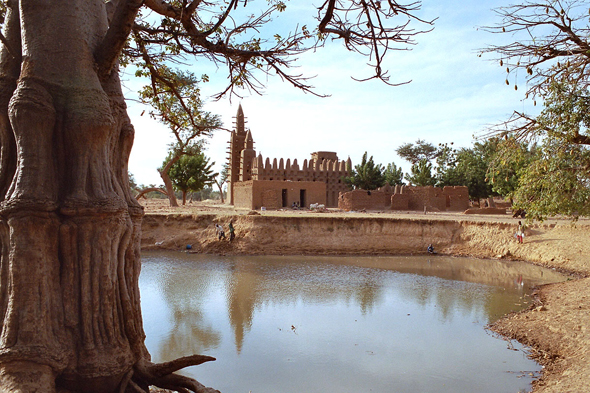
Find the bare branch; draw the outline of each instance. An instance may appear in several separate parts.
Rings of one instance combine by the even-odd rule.
[[[590,44],[588,40],[590,29],[587,22],[588,16],[587,3],[579,0],[565,0],[560,2],[543,1],[539,2],[526,1],[521,4],[498,8],[495,11],[502,21],[496,25],[483,27],[486,31],[496,34],[510,35],[515,37],[515,41],[509,44],[492,46],[482,49],[481,53],[495,53],[501,66],[508,68],[508,75],[520,69],[526,70],[527,96],[532,97],[544,94],[549,83],[558,79],[576,79],[581,85],[588,85],[589,81],[586,69],[590,61]]]
[[[249,5],[248,1],[230,0],[219,9],[219,4],[201,1],[168,2],[164,0],[145,0],[145,6],[164,18],[161,24],[145,20],[139,21],[133,30],[142,33],[142,39],[147,45],[162,46],[162,53],[175,50],[185,54],[204,57],[218,65],[224,65],[227,69],[229,82],[226,88],[214,97],[218,99],[226,94],[237,95],[237,88],[261,94],[265,84],[256,75],[260,73],[265,76],[276,75],[300,90],[317,95],[307,76],[289,71],[297,57],[306,52],[323,46],[328,39],[342,40],[345,47],[370,59],[369,65],[374,71],[372,76],[354,79],[361,81],[377,78],[393,86],[409,82],[389,83],[389,76],[382,63],[390,50],[409,50],[408,46],[414,45],[414,37],[425,32],[409,29],[410,20],[432,26],[433,21],[425,21],[413,15],[421,8],[418,1],[403,5],[391,0],[327,0],[318,10],[318,30],[310,31],[306,26],[298,27],[284,38],[277,34],[273,37],[257,38],[262,28],[272,21],[273,16],[285,10],[286,6],[278,0],[270,2],[270,7],[256,15],[236,12],[238,4]],[[210,21],[203,16],[211,14]],[[394,20],[402,21],[395,25]],[[247,39],[248,34],[255,34]]]

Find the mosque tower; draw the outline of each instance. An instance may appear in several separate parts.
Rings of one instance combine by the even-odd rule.
[[[240,103],[235,118],[234,128],[230,140],[228,178],[228,194],[227,199],[229,204],[234,205],[234,184],[241,181],[251,180],[251,166],[252,160],[255,156],[255,152],[253,146],[254,142],[250,131],[246,131],[245,123],[246,122],[243,110]]]

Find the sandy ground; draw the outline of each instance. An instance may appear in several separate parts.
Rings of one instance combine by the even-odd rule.
[[[528,225],[524,244],[520,245],[510,236],[515,225],[515,219],[508,215],[466,215],[454,213],[388,212],[344,212],[333,210],[322,213],[286,210],[261,212],[263,216],[276,217],[360,217],[369,218],[390,217],[398,219],[417,220],[469,222],[467,226],[462,227],[459,234],[453,234],[453,244],[445,246],[442,251],[451,254],[524,260],[571,273],[571,280],[563,283],[544,286],[536,291],[534,305],[528,310],[503,318],[490,328],[509,338],[514,338],[531,348],[531,356],[545,367],[542,377],[533,383],[533,392],[590,392],[590,251],[590,220],[581,220],[574,225],[567,219],[552,219],[540,224]],[[170,217],[212,215],[218,220],[228,217],[246,216],[249,212],[211,201],[195,203],[173,209],[169,207],[166,200],[142,200],[147,215],[166,215]],[[166,231],[174,231],[170,225]],[[248,252],[243,247],[239,252]]]

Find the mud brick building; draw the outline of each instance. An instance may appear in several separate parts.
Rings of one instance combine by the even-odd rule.
[[[339,194],[349,190],[342,180],[342,176],[349,176],[347,169],[352,167],[350,158],[346,161],[340,161],[334,152],[319,151],[312,153],[309,160],[305,159],[300,167],[296,158],[293,160],[280,158],[271,160],[256,154],[251,131],[246,129],[243,110],[240,104],[237,112],[235,124],[229,144],[228,203],[238,207],[257,209],[264,207],[268,209],[277,209],[291,206],[296,202],[303,208],[315,203],[323,204],[327,207],[337,207]]]
[[[461,186],[446,187],[442,188],[429,186],[428,187],[412,186],[396,186],[393,188],[387,185],[377,190],[372,191],[360,190],[355,190],[341,194],[339,199],[338,208],[348,211],[359,210],[416,210],[421,211],[425,208],[429,211],[463,211],[469,208],[469,199],[467,187]]]

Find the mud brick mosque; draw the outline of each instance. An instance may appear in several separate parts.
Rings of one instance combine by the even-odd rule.
[[[228,203],[237,207],[257,210],[262,208],[271,209],[289,208],[296,204],[302,207],[308,207],[312,204],[321,204],[327,207],[337,207],[344,210],[381,210],[385,209],[398,210],[460,211],[469,208],[468,188],[461,186],[439,188],[435,187],[401,186],[392,187],[387,185],[375,191],[357,190],[351,191],[341,178],[351,175],[347,169],[352,167],[351,160],[341,161],[335,152],[320,151],[312,153],[309,160],[305,159],[300,167],[297,160],[283,159],[265,159],[254,150],[254,142],[251,131],[246,129],[243,108],[239,105],[234,126],[229,143]]]
[[[236,119],[229,144],[228,202],[234,206],[255,209],[263,207],[270,209],[277,209],[285,207],[290,207],[295,203],[302,207],[307,207],[311,204],[322,204],[328,207],[337,207],[339,194],[349,190],[342,180],[342,176],[349,176],[347,169],[352,167],[350,160],[340,161],[335,152],[313,152],[309,160],[305,159],[300,167],[296,158],[293,160],[280,158],[271,160],[256,154],[251,131],[246,129],[243,109],[240,104],[237,112]]]

